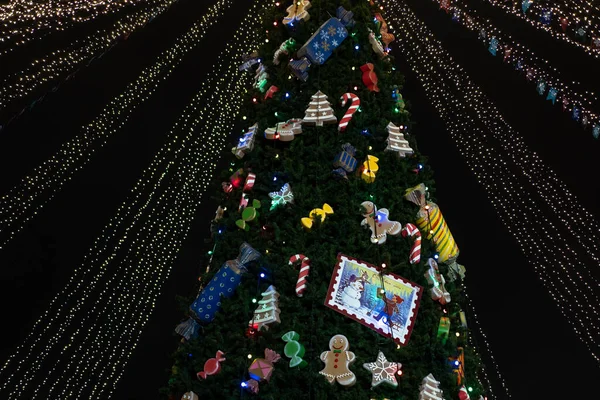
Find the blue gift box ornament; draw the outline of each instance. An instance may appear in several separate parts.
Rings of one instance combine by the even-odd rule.
[[[199,321],[208,323],[212,321],[216,313],[220,310],[221,302],[221,297],[228,298],[232,296],[240,283],[242,273],[247,271],[248,264],[260,258],[261,254],[250,246],[248,243],[243,243],[240,247],[240,253],[236,259],[227,261],[220,268],[213,278],[199,294],[190,307],[191,314]]]
[[[333,165],[337,168],[343,168],[347,172],[352,172],[356,169],[357,165],[357,161],[354,157],[356,151],[354,147],[348,143],[347,143],[342,146],[343,151],[336,155]]]

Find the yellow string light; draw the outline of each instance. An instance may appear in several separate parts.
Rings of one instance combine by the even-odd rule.
[[[167,141],[134,187],[128,200],[122,204],[115,217],[111,220],[65,288],[51,303],[49,308],[0,371],[0,396],[11,399],[32,391],[41,397],[80,398],[109,398],[113,393],[116,385],[148,319],[196,213],[204,192],[211,182],[218,158],[222,153],[234,123],[239,114],[242,94],[246,93],[252,76],[239,70],[236,63],[241,57],[255,49],[261,38],[262,12],[270,3],[255,1],[234,38],[221,54],[200,90],[169,132]],[[50,369],[46,362],[52,351],[60,351],[60,355]],[[92,297],[99,289],[101,294],[96,298]],[[36,382],[43,377],[42,385]]]
[[[199,20],[194,26],[176,40],[174,45],[159,56],[153,65],[143,70],[136,80],[130,83],[122,93],[114,98],[92,122],[82,127],[80,134],[70,141],[63,143],[57,153],[37,167],[6,194],[0,197],[0,250],[56,195],[68,181],[90,161],[95,152],[102,148],[112,136],[121,130],[130,117],[134,109],[149,99],[159,85],[171,75],[184,56],[198,45],[210,27],[220,22],[226,11],[234,4],[234,0],[218,0]]]
[[[598,266],[598,254],[599,231],[596,221],[551,169],[546,166],[536,153],[528,149],[521,134],[513,129],[484,94],[470,80],[462,68],[455,63],[439,42],[403,1],[389,0],[391,18],[403,28],[396,32],[402,52],[424,87],[427,95],[444,121],[461,154],[486,192],[500,219],[514,237],[563,315],[571,325],[578,337],[588,348],[592,356],[598,361],[598,297],[595,292],[598,284],[590,269]],[[484,340],[493,364],[498,365],[489,351],[489,344]]]
[[[129,34],[142,27],[150,20],[166,11],[176,0],[155,0],[147,3],[143,8],[137,9],[130,13],[120,16],[109,28],[99,30],[83,38],[78,38],[62,48],[50,51],[33,61],[22,70],[7,75],[0,86],[0,109],[4,108],[12,102],[30,94],[43,85],[48,89],[50,84],[55,84],[69,75],[75,73],[81,68],[85,67],[94,58],[100,56],[114,45],[116,40],[124,34]]]

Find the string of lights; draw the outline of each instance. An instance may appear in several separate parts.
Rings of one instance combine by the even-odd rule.
[[[136,184],[128,201],[123,204],[94,245],[83,264],[76,272],[65,289],[52,301],[50,308],[34,326],[33,330],[0,371],[2,382],[0,394],[10,392],[8,399],[19,398],[33,390],[36,396],[55,394],[61,388],[60,398],[110,397],[149,317],[199,205],[203,193],[210,183],[213,172],[240,108],[239,96],[249,84],[250,76],[238,70],[235,60],[255,48],[257,27],[262,23],[261,12],[267,6],[255,2],[234,38],[220,56],[198,93],[169,133],[169,139]],[[61,351],[59,360],[50,369],[43,364],[50,352]],[[102,293],[93,305],[86,304],[99,289]],[[33,381],[44,376],[43,384],[38,386]],[[116,269],[110,277],[109,264],[114,264]],[[73,300],[72,304],[62,299]]]
[[[155,63],[142,71],[138,78],[127,86],[124,92],[113,99],[92,122],[82,127],[82,132],[73,139],[63,144],[53,156],[37,167],[6,194],[0,198],[0,249],[6,245],[61,189],[68,181],[90,161],[95,152],[99,150],[126,124],[134,109],[149,99],[159,85],[169,77],[186,54],[198,45],[210,27],[220,22],[226,11],[234,4],[234,0],[218,0],[199,20],[190,30],[176,40],[174,45],[160,55]]]
[[[540,2],[528,1],[527,10],[523,11],[525,2],[521,0],[484,0],[493,6],[517,17],[539,30],[543,30],[556,39],[561,40],[579,48],[595,58],[600,58],[600,15],[597,7],[591,0],[571,1],[563,2],[559,1],[547,2]]]
[[[117,39],[129,34],[144,26],[148,22],[164,12],[173,4],[175,0],[152,1],[148,7],[141,8],[132,13],[124,15],[113,23],[110,28],[100,30],[83,38],[76,39],[63,48],[51,51],[33,61],[23,69],[6,76],[0,85],[0,109],[4,108],[12,102],[20,99],[32,93],[43,85],[50,90],[52,85],[56,85],[56,82],[74,74],[87,65],[95,58],[103,55],[115,44]],[[43,100],[43,96],[33,103]]]
[[[153,4],[171,2],[167,0],[118,0],[114,1],[98,0],[91,2],[84,0],[75,0],[61,1],[59,5],[52,2],[39,2],[31,0],[27,1],[14,1],[5,5],[0,5],[0,43],[2,47],[0,51],[0,56],[8,53],[17,47],[58,31],[64,31],[73,26],[90,21],[101,16],[136,10],[138,8]]]
[[[403,2],[392,0],[391,15],[401,26],[398,43],[414,71],[422,82],[428,96],[446,124],[462,155],[487,193],[501,220],[514,237],[563,315],[571,324],[577,336],[585,343],[593,357],[598,361],[598,334],[595,328],[598,324],[597,293],[597,282],[586,265],[598,250],[587,247],[595,239],[587,237],[580,239],[581,231],[570,224],[582,215],[568,210],[581,206],[552,172],[543,165],[539,157],[527,150],[520,135],[510,127],[480,90],[471,83],[463,70],[457,65],[425,26]],[[592,218],[587,218],[584,224],[595,224]],[[549,198],[551,190],[558,199]],[[573,242],[579,246],[579,250],[572,248]],[[594,258],[592,264],[598,264]]]
[[[489,46],[490,53],[500,54],[505,63],[509,63],[528,80],[533,80],[537,82],[536,89],[545,101],[551,100],[554,104],[557,100],[563,111],[567,111],[573,116],[574,111],[579,113],[578,120],[584,129],[600,124],[600,116],[598,112],[598,98],[593,92],[587,91],[582,83],[565,78],[558,69],[552,66],[549,61],[538,57],[532,50],[501,31],[488,19],[477,16],[476,10],[469,8],[464,0],[456,0],[446,8],[452,15],[452,19],[477,34],[482,41]],[[432,0],[442,6],[444,0]]]

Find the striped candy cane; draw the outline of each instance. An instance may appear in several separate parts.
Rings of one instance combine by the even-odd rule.
[[[410,256],[410,264],[417,264],[420,262],[421,252],[421,234],[418,228],[413,224],[407,223],[401,232],[403,237],[411,236],[409,237],[415,236],[415,240],[411,249]]]
[[[298,278],[296,286],[296,293],[298,297],[302,297],[306,289],[306,278],[308,277],[310,269],[310,259],[304,255],[300,254],[297,254],[289,258],[289,265],[291,266],[295,264],[299,261],[301,261],[301,264]]]
[[[341,105],[343,108],[350,99],[352,101],[351,105],[343,117],[340,121],[338,127],[338,131],[341,132],[345,131],[349,122],[352,118],[353,114],[356,112],[360,105],[360,100],[358,96],[352,93],[344,93],[341,98]]]

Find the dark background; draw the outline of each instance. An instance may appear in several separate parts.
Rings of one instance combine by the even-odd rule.
[[[402,94],[411,104],[420,151],[429,156],[437,179],[437,200],[461,250],[460,262],[467,267],[469,292],[477,308],[478,316],[514,399],[587,397],[600,370],[581,344],[509,234],[497,218],[483,188],[477,184],[416,79],[395,49],[397,64],[408,80]],[[62,287],[163,142],[166,134],[197,89],[249,6],[242,1],[206,37],[145,104],[136,110],[126,125],[26,228],[0,254],[0,296],[7,325],[0,351],[0,359],[4,361],[57,291]],[[21,177],[56,151],[59,145],[79,133],[79,127],[97,115],[103,107],[206,11],[211,3],[182,0],[168,11],[75,76],[47,99],[0,132],[0,193],[6,193]],[[600,143],[562,112],[535,92],[535,85],[491,55],[475,35],[455,23],[430,0],[407,0],[420,18],[424,19],[459,64],[496,104],[500,111],[540,157],[553,168],[589,211],[600,216],[596,160]],[[178,340],[171,332],[181,317],[174,296],[192,291],[214,207],[206,200],[159,300],[114,397],[118,399],[158,398],[157,389],[167,381],[170,367],[169,353],[175,349]],[[593,77],[599,69],[598,61],[537,31],[517,19],[494,11],[481,0],[469,1],[483,8],[500,28],[517,37],[574,79],[589,83],[590,90],[597,90]],[[481,222],[474,226],[473,221],[486,221],[485,234],[480,234]],[[500,386],[495,384],[495,393],[504,399]],[[488,362],[488,374],[494,375],[492,364]]]

